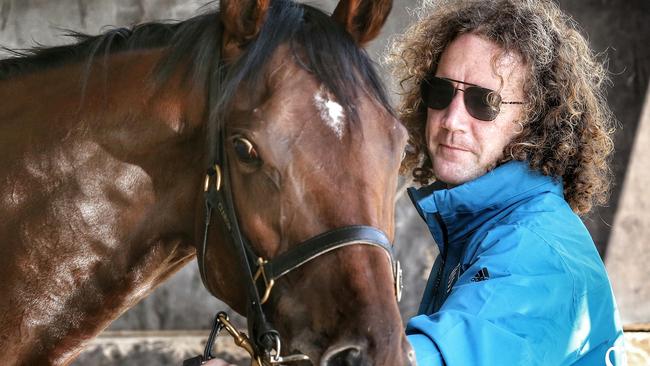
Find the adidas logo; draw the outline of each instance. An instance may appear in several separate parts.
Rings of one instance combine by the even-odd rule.
[[[487,268],[485,267],[482,268],[482,269],[477,272],[471,280],[473,282],[478,282],[482,281],[490,279],[489,278],[489,273]]]

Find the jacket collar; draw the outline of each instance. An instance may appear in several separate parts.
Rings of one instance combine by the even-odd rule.
[[[429,226],[436,241],[441,248],[444,242],[444,234],[448,235],[448,243],[463,243],[462,238],[470,234],[483,224],[516,202],[544,192],[550,192],[563,197],[563,190],[561,181],[541,174],[530,169],[527,162],[510,161],[492,170],[480,177],[450,189],[435,189],[436,184],[423,187],[419,189],[409,188],[408,192],[417,210]]]

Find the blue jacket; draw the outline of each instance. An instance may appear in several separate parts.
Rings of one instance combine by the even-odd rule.
[[[440,365],[454,366],[493,365],[606,365],[605,358],[609,349],[615,346],[608,355],[613,365],[623,365],[623,335],[613,294],[603,263],[586,228],[564,199],[562,182],[529,170],[527,163],[513,161],[505,164],[472,181],[448,190],[433,191],[431,187],[408,190],[413,202],[429,228],[442,253],[429,278],[418,314],[407,323],[407,336],[415,351],[419,366]]]

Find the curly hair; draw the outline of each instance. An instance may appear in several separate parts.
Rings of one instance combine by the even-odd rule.
[[[470,33],[479,35],[500,46],[504,54],[513,52],[522,57],[527,73],[524,84],[525,105],[519,123],[523,128],[505,148],[500,163],[510,160],[528,161],[530,167],[546,175],[563,179],[565,198],[575,213],[586,214],[595,205],[605,204],[608,199],[611,179],[610,158],[613,149],[612,134],[617,123],[605,99],[604,88],[609,79],[606,69],[589,47],[574,21],[563,13],[552,0],[442,0],[434,3],[428,1],[419,10],[419,20],[391,43],[387,59],[404,92],[399,111],[404,124],[408,128],[413,151],[405,159],[402,166],[402,174],[411,173],[418,184],[426,184],[435,179],[425,139],[427,107],[421,102],[419,84],[424,78],[434,72],[443,52],[452,41],[462,34]]]

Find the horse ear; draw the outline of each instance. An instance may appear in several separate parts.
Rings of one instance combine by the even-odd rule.
[[[239,49],[259,34],[263,24],[270,5],[271,0],[220,0],[220,12],[222,21],[224,25],[224,50],[230,50]]]
[[[332,15],[335,20],[342,24],[357,42],[360,46],[372,40],[378,35],[388,16],[392,7],[392,0],[340,0]]]

